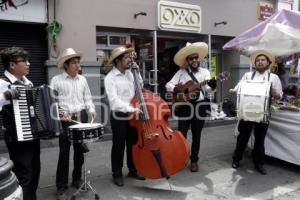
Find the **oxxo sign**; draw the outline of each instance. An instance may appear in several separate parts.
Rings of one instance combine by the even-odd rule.
[[[158,4],[158,25],[159,29],[166,30],[180,31],[187,32],[195,32],[200,33],[201,31],[201,10],[200,6],[181,3],[166,1],[159,1]]]

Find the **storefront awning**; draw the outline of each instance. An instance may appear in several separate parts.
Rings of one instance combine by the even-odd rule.
[[[286,56],[298,53],[300,53],[300,12],[292,11],[284,9],[276,13],[266,20],[261,22],[255,26],[242,33],[224,45],[223,48],[225,50],[230,50],[234,49],[239,51],[245,55],[250,55],[254,51],[258,49],[263,49],[267,50],[271,52],[276,56]]]

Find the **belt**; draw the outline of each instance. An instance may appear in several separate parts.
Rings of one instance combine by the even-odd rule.
[[[79,116],[80,118],[81,112],[82,112],[86,109],[82,109],[84,110],[81,110],[77,112],[69,113],[70,117],[74,120],[76,120]]]
[[[71,113],[69,114],[72,119],[75,118],[77,118],[79,116],[80,112],[78,113]]]

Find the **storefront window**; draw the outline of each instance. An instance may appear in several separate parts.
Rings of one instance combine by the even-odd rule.
[[[118,33],[102,32],[101,33],[99,32],[96,37],[97,49],[100,50],[110,50],[117,47],[126,45],[126,43],[130,41],[130,35]]]
[[[111,51],[113,49],[117,47],[124,46],[128,43],[127,42],[131,41],[130,36],[130,35],[124,33],[104,32],[97,32],[96,35],[96,41],[97,61],[99,62],[100,66],[109,68],[112,66],[108,62]],[[105,70],[101,72],[108,73]]]
[[[109,36],[105,35],[102,35],[104,36],[97,36],[96,39],[97,44],[107,45],[108,40],[107,37]]]
[[[126,45],[126,37],[124,36],[110,36],[110,45]]]

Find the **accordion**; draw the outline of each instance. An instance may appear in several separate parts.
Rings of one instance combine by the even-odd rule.
[[[60,122],[58,106],[57,95],[56,91],[45,85],[38,87],[32,88],[22,85],[10,85],[10,88],[18,90],[19,94],[19,98],[11,101],[13,109],[14,119],[16,130],[16,135],[12,137],[17,141],[28,141],[36,139],[48,139],[59,135],[62,129],[61,122]]]

